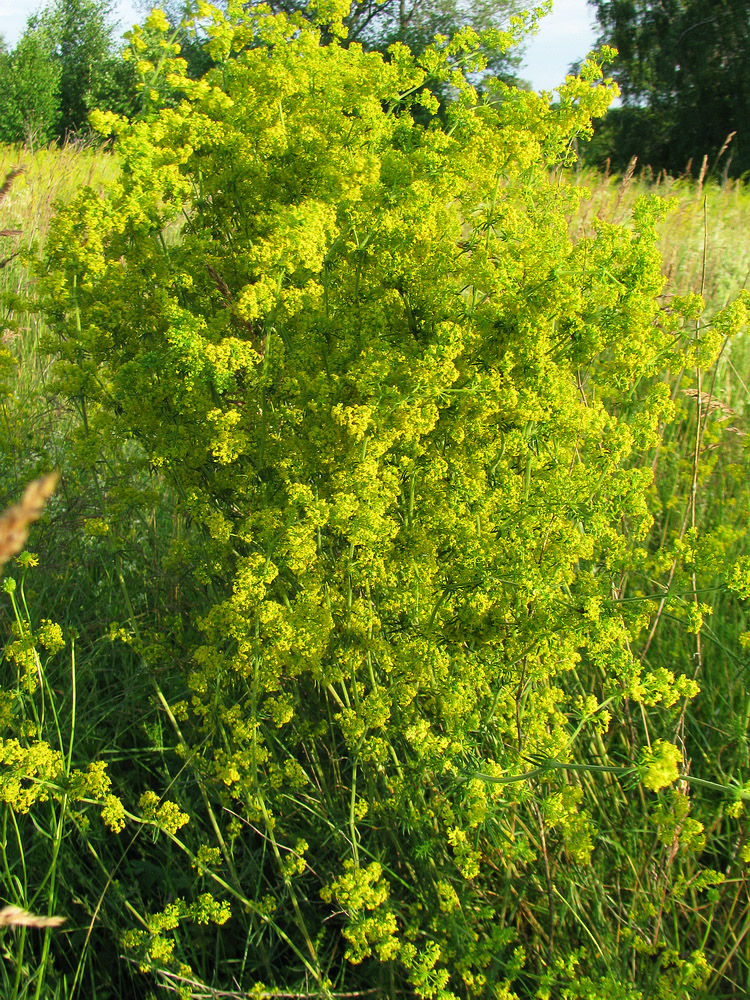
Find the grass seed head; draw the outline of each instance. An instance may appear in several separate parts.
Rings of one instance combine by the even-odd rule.
[[[10,905],[0,909],[0,927],[7,926],[26,926],[43,928],[50,927],[56,927],[65,922],[65,918],[57,916],[43,917],[33,914],[18,907]]]
[[[15,179],[24,172],[25,168],[23,167],[15,167],[8,172],[0,189],[0,205],[7,195]]]
[[[28,537],[29,526],[39,518],[46,502],[55,489],[59,477],[57,473],[52,473],[34,481],[28,485],[20,502],[6,510],[0,517],[0,569],[10,559],[22,550]]]

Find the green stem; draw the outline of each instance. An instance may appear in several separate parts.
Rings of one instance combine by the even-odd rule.
[[[585,772],[614,773],[624,777],[639,774],[639,766],[634,764],[624,766],[566,763],[554,760],[550,760],[532,770],[513,775],[499,776],[490,775],[475,771],[464,775],[462,780],[466,781],[474,778],[494,784],[509,784],[541,777],[550,770],[559,770]],[[736,786],[729,786],[703,779],[687,774],[680,774],[676,780],[728,794],[744,800],[750,800],[750,791]]]

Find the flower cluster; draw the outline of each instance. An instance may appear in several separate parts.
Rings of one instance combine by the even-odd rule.
[[[505,88],[499,101],[481,99],[461,69],[481,65],[481,40],[469,33],[434,43],[419,60],[397,45],[386,59],[357,45],[321,44],[321,31],[296,15],[272,16],[253,6],[229,16],[205,7],[214,69],[193,81],[163,39],[170,100],[133,120],[95,115],[95,126],[116,136],[122,173],[103,198],[87,190],[55,223],[38,277],[55,338],[57,391],[86,403],[91,438],[136,440],[173,490],[175,515],[189,528],[172,549],[170,564],[199,594],[171,658],[162,631],[139,644],[174,689],[180,752],[201,796],[184,807],[147,791],[140,808],[164,832],[199,839],[192,858],[204,878],[218,861],[199,831],[210,828],[233,879],[220,884],[240,896],[251,883],[263,904],[246,905],[239,940],[274,939],[245,950],[242,967],[261,975],[265,952],[281,949],[289,962],[289,987],[314,977],[321,991],[342,934],[351,966],[338,983],[388,982],[426,998],[484,995],[488,980],[510,981],[524,959],[503,926],[508,905],[542,883],[546,844],[528,832],[526,782],[487,787],[466,773],[517,777],[531,754],[567,760],[580,733],[600,743],[624,698],[669,705],[697,691],[694,681],[644,667],[631,652],[649,613],[614,596],[632,553],[649,531],[651,468],[638,457],[675,409],[655,376],[677,351],[692,300],[663,315],[656,227],[665,211],[657,199],[640,202],[629,227],[603,223],[573,239],[567,220],[581,192],[551,176],[614,94],[594,59],[560,88],[559,99]],[[561,834],[570,861],[587,866],[597,840],[581,786],[572,783],[550,794],[540,823]],[[167,960],[183,909],[176,904],[129,940],[151,963]],[[645,785],[656,791],[677,779],[677,748],[659,743],[641,767]],[[575,674],[582,662],[602,678],[608,710],[580,697]],[[433,91],[445,83],[458,95],[441,119]],[[140,53],[144,86],[155,87],[158,66]],[[693,346],[699,364],[716,351],[709,335]],[[188,802],[188,786],[176,778],[173,797]],[[155,14],[148,30],[167,30]]]

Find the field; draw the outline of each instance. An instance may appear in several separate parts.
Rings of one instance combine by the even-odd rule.
[[[432,929],[408,938],[423,957],[455,922],[454,956],[478,946],[452,881],[437,879],[439,907],[410,864],[443,850],[420,827],[419,802],[402,800],[392,855],[369,855],[362,809],[356,791],[341,744],[329,761],[307,760],[313,793],[298,776],[303,751],[278,739],[272,788],[287,787],[302,830],[308,813],[332,832],[311,848],[273,822],[261,793],[249,802],[222,794],[203,750],[207,732],[187,721],[191,616],[220,585],[185,569],[213,557],[176,484],[135,438],[117,439],[115,417],[94,421],[93,394],[71,390],[70,372],[53,363],[62,341],[49,330],[31,255],[43,252],[53,213],[86,185],[101,191],[119,174],[113,155],[72,147],[61,150],[0,148],[0,179],[22,166],[0,207],[0,229],[21,231],[0,240],[3,333],[0,501],[5,509],[18,502],[27,484],[56,469],[62,478],[40,522],[30,527],[29,550],[4,568],[0,767],[0,901],[44,917],[65,916],[63,926],[0,929],[0,995],[9,998],[133,998],[175,993],[188,997],[449,996],[440,963],[413,960],[408,989],[393,983],[388,928],[367,923],[383,915],[380,873],[412,893],[397,920],[419,925],[419,910],[440,912]],[[496,852],[487,898],[494,908],[484,956],[462,974],[466,995],[517,996],[637,999],[750,996],[749,848],[744,808],[750,763],[747,587],[736,568],[747,553],[750,332],[725,338],[711,366],[670,366],[667,385],[674,410],[636,463],[654,472],[647,494],[653,525],[639,535],[635,513],[622,517],[622,533],[631,554],[611,604],[646,617],[633,633],[632,658],[649,666],[646,694],[619,701],[606,673],[606,643],[564,674],[568,702],[545,751],[544,740],[495,786],[469,782]],[[672,210],[657,226],[665,283],[660,302],[697,292],[705,297],[704,327],[734,300],[750,280],[750,191],[742,182],[607,176],[572,172],[569,184],[588,189],[567,222],[574,241],[610,225],[628,228],[639,199],[653,193],[670,199]],[[356,859],[331,889],[315,887],[316,851],[332,850],[342,823]],[[510,687],[498,686],[489,713],[519,717],[539,694],[520,671]],[[633,762],[650,746],[654,768],[670,771],[660,739],[680,748],[680,781],[648,784]],[[344,944],[367,963],[349,963],[324,938],[319,911],[337,893],[327,921],[349,912]],[[238,765],[228,749],[242,723],[229,703],[218,706],[228,772]],[[345,716],[365,690],[342,680],[327,689]],[[451,856],[471,882],[474,846],[456,834]],[[345,786],[349,813],[331,814]],[[283,720],[287,705],[279,695],[271,708]],[[283,873],[275,883],[265,871],[270,864]],[[571,622],[579,599],[569,588]],[[284,989],[287,966],[297,978]],[[585,615],[602,614],[594,600]]]

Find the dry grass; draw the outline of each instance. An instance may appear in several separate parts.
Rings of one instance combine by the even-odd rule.
[[[4,201],[8,194],[15,179],[23,173],[23,167],[15,167],[8,172],[3,183],[0,187],[0,205]],[[0,237],[12,237],[19,236],[23,233],[21,229],[8,228],[0,230]],[[18,256],[19,250],[0,260],[0,269],[4,268],[14,259]]]
[[[637,198],[653,194],[670,199],[674,209],[660,227],[660,244],[668,292],[675,295],[702,291],[711,310],[722,308],[750,283],[750,188],[741,182],[727,179],[720,183],[673,177],[662,173],[654,177],[649,168],[639,171],[632,165],[623,177],[608,176],[589,170],[581,170],[576,176],[576,182],[587,190],[573,223],[575,232],[583,233],[591,230],[596,220],[619,224],[627,223]]]
[[[28,537],[29,526],[40,517],[45,504],[57,485],[58,477],[57,473],[51,473],[29,484],[24,493],[21,502],[5,511],[0,517],[0,569],[10,559],[22,550]]]
[[[16,906],[6,906],[0,910],[0,927],[9,926],[38,927],[37,928],[57,927],[64,923],[66,918],[57,916],[47,917],[42,917],[31,913]]]
[[[0,466],[3,470],[3,488],[0,492],[0,511],[22,492],[25,484],[60,465],[62,446],[71,422],[48,387],[49,360],[38,348],[45,327],[34,305],[35,283],[26,255],[35,247],[41,251],[57,207],[70,202],[85,185],[101,192],[118,176],[117,159],[101,150],[72,145],[62,148],[33,148],[26,146],[0,146],[0,232],[5,234],[0,240],[0,428]],[[8,352],[17,363],[14,370],[9,361]]]

